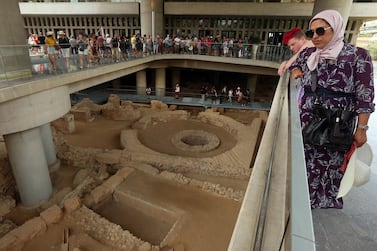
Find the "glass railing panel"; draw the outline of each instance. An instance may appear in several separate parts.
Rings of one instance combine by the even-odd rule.
[[[234,58],[246,60],[263,60],[275,62],[280,62],[290,57],[291,55],[285,46],[267,45],[242,45],[236,44],[224,50],[222,43],[214,43],[210,46],[203,46],[199,49],[195,47],[186,46],[178,48],[167,45],[160,46],[158,50],[154,50],[136,51],[130,48],[119,52],[118,56],[113,56],[110,48],[98,51],[98,55],[79,55],[77,48],[69,48],[70,54],[68,59],[64,58],[61,50],[56,51],[56,53],[53,57],[46,54],[44,49],[44,45],[30,47],[26,45],[4,45],[0,46],[0,81],[2,84],[6,83],[10,84],[22,78],[37,78],[57,75],[86,70],[92,68],[151,56],[163,54],[196,55],[227,58]],[[51,60],[55,60],[57,69],[53,69]]]

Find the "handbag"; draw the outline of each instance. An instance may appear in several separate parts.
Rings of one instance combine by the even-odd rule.
[[[338,108],[334,109],[327,109],[319,105],[315,105],[314,111],[315,117],[302,129],[303,139],[304,143],[314,145],[314,146],[325,147],[332,150],[339,150],[337,151],[349,150],[352,144],[353,140],[353,136],[355,124],[355,119],[354,112],[349,111]]]
[[[319,147],[325,147],[332,150],[342,151],[349,150],[353,142],[353,137],[355,125],[356,125],[355,112],[337,108],[328,109],[322,106],[319,102],[317,86],[317,74],[316,70],[312,72],[312,83],[311,90],[315,97],[316,97],[313,112],[314,116],[307,125],[305,125],[302,131],[303,139],[304,143],[313,145]],[[337,92],[332,92],[331,96],[342,96],[342,94]]]

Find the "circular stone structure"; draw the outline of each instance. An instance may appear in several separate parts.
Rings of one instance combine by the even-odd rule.
[[[220,144],[220,139],[214,134],[201,130],[183,130],[175,134],[171,139],[172,144],[176,147],[184,151],[197,152],[205,152],[210,151],[217,148]]]
[[[194,119],[182,120],[176,119],[178,120],[171,120],[164,122],[158,122],[151,125],[144,129],[138,131],[137,137],[141,144],[150,149],[157,152],[174,156],[203,158],[216,156],[230,150],[237,145],[237,140],[234,135],[231,134],[223,128],[199,121]],[[199,152],[191,151],[177,147],[172,141],[172,138],[179,133],[186,130],[192,130],[209,132],[214,135],[219,139],[220,143],[216,148],[210,151],[203,151]],[[188,143],[190,143],[190,138],[183,139]]]

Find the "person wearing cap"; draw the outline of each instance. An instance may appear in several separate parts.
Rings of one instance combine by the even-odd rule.
[[[281,63],[278,69],[278,73],[281,77],[296,59],[299,53],[304,49],[308,47],[312,47],[314,46],[311,40],[307,40],[305,36],[305,34],[301,28],[296,27],[284,34],[283,39],[283,44],[287,45],[293,54],[293,56],[288,60]]]
[[[312,39],[314,47],[304,48],[290,67],[291,78],[301,78],[304,91],[299,108],[301,124],[303,129],[317,118],[316,109],[319,105],[323,109],[341,109],[352,112],[351,119],[358,122],[355,129],[350,122],[349,129],[354,131],[353,139],[357,147],[363,146],[367,141],[368,122],[370,114],[375,111],[374,96],[373,69],[371,57],[367,50],[344,42],[344,22],[339,12],[332,10],[324,10],[313,17],[309,24],[309,30],[305,33],[307,37]],[[305,143],[304,149],[309,189],[309,195],[312,208],[343,208],[343,198],[337,198],[343,174],[340,168],[344,160],[347,150],[337,150],[322,146],[317,146],[313,144]]]
[[[71,71],[70,66],[70,50],[71,44],[70,46],[70,41],[63,31],[59,31],[58,34],[58,43],[61,49],[60,50],[61,53],[66,62],[66,65],[67,71]]]
[[[45,50],[45,54],[47,54],[50,62],[51,63],[52,71],[56,71],[56,63],[57,51],[56,49],[58,46],[56,39],[54,37],[54,32],[52,31],[48,31],[46,34],[45,44],[46,44]]]

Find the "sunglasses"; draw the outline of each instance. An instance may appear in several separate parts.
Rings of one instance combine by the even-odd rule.
[[[326,30],[330,29],[332,27],[328,26],[330,27],[320,27],[314,30],[307,30],[305,33],[305,34],[308,38],[312,38],[314,35],[315,32],[318,36],[320,36],[324,35]]]

